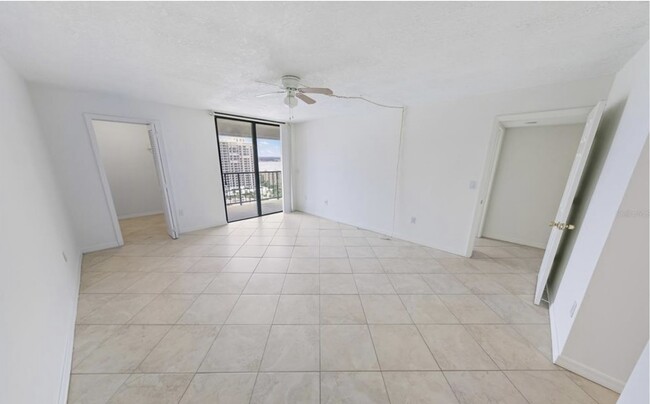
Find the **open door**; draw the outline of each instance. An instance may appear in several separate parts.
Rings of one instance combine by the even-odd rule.
[[[605,101],[600,101],[591,111],[588,116],[575,158],[573,162],[567,183],[565,187],[555,219],[550,224],[552,228],[538,275],[536,289],[534,299],[534,304],[540,304],[541,299],[548,280],[561,238],[564,230],[573,230],[575,226],[566,223],[578,186],[580,182],[591,147],[593,143],[594,137],[603,113],[605,105]]]
[[[169,180],[166,168],[162,161],[161,155],[162,151],[162,145],[159,138],[158,133],[154,124],[148,124],[148,131],[155,165],[157,170],[163,199],[164,215],[167,227],[167,234],[173,239],[178,239],[178,229],[174,219],[174,206],[169,188]]]

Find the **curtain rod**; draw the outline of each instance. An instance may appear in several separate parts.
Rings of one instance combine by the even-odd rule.
[[[286,124],[286,122],[270,120],[240,115],[223,113],[218,112],[214,111],[209,111],[210,115],[218,117],[239,119],[251,121],[264,123],[264,122],[268,123],[281,124]]]

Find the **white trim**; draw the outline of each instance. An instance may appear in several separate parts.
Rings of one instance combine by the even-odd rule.
[[[181,230],[180,234],[185,234],[191,232],[208,229],[210,228],[223,226],[229,224],[226,222],[222,222],[224,223],[218,223],[206,225],[204,224],[201,225],[184,228]]]
[[[140,217],[155,215],[160,214],[164,214],[164,210],[157,210],[155,211],[143,212],[126,215],[118,216],[118,219],[122,220],[123,219],[128,219]]]
[[[565,109],[512,114],[496,115],[490,142],[485,162],[483,176],[480,188],[481,192],[475,203],[474,218],[471,235],[468,241],[466,256],[471,256],[475,245],[475,238],[482,236],[490,196],[501,151],[501,144],[506,128],[517,127],[526,127],[545,126],[544,123],[536,125],[528,125],[524,123],[527,121],[552,121],[556,119],[567,120],[567,123],[556,123],[559,124],[572,124],[568,121],[571,117],[571,123],[585,123],[590,111],[593,109],[593,105],[585,107],[567,108]],[[502,129],[503,133],[499,133]],[[484,202],[483,206],[480,205]]]
[[[586,378],[609,389],[619,393],[624,389],[625,381],[618,380],[595,369],[578,362],[566,356],[560,355],[555,362],[558,365],[570,371]]]
[[[121,246],[115,242],[117,241],[112,241],[114,242],[108,242],[95,244],[88,246],[82,247],[81,249],[82,253],[86,253],[99,251],[113,248],[120,247]]]
[[[118,245],[113,245],[107,246],[108,243],[83,248],[83,252],[94,251],[95,248],[100,249],[116,247],[124,245],[124,242],[119,224],[119,219],[116,212],[110,188],[97,143],[95,130],[92,122],[93,120],[123,123],[127,123],[147,125],[153,130],[153,134],[158,141],[158,156],[161,163],[162,167],[155,166],[160,179],[162,170],[166,173],[167,187],[170,192],[164,192],[163,198],[167,198],[170,208],[168,213],[169,217],[166,219],[170,222],[173,235],[178,235],[178,223],[173,195],[173,189],[169,173],[169,168],[165,152],[164,143],[161,134],[161,125],[157,120],[144,118],[138,118],[88,113],[83,113],[96,167],[100,176],[105,202],[109,210],[112,222],[116,243]]]
[[[71,376],[73,349],[74,339],[78,306],[78,292],[74,298],[72,314],[70,321],[70,326],[66,340],[67,340],[64,352],[64,357],[59,391],[58,404],[66,404],[68,401],[69,388]],[[83,254],[79,254],[76,268],[78,268],[77,275],[77,290],[79,290],[80,286],[83,258]]]

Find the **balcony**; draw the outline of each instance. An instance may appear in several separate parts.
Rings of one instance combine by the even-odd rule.
[[[258,216],[257,203],[257,188],[255,172],[233,172],[229,173],[223,173],[223,179],[226,207],[229,221],[234,221]],[[261,171],[259,174],[262,214],[276,213],[282,211],[282,176],[281,171]]]

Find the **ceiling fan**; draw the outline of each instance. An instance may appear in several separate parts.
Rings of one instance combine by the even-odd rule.
[[[328,88],[318,88],[306,87],[301,84],[299,77],[292,75],[286,75],[281,78],[282,85],[271,84],[281,89],[282,90],[258,95],[257,97],[263,97],[278,94],[285,94],[284,104],[291,108],[292,108],[298,105],[298,99],[310,105],[315,103],[317,101],[305,94],[320,94],[329,96],[333,95],[333,91]],[[271,83],[263,83],[267,85]]]

